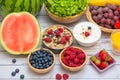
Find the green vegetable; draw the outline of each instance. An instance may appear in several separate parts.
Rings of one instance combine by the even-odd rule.
[[[46,8],[47,7],[49,11],[58,16],[63,17],[68,17],[73,16],[82,12],[84,12],[82,11],[86,8],[84,7],[87,7],[88,3],[89,0],[46,0],[44,1],[45,3]]]

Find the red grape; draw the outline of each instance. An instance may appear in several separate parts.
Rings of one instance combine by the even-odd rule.
[[[112,12],[108,14],[109,19],[110,18],[113,18],[114,16]]]
[[[102,19],[103,15],[102,17],[102,14],[98,14],[97,17],[99,20]]]
[[[102,18],[101,21],[102,24],[106,22],[106,19],[104,18]]]
[[[106,18],[108,18],[108,13],[105,13],[104,16]]]
[[[114,13],[115,16],[118,16],[119,14],[118,10],[115,10]]]
[[[91,13],[92,15],[96,15],[97,13],[97,11],[96,10],[92,10]]]
[[[113,26],[107,25],[105,23],[105,27],[111,29],[112,27]]]
[[[115,16],[113,17],[114,21],[117,21],[119,17],[117,16]]]
[[[106,12],[110,9],[108,7],[104,7],[103,10],[105,12]]]
[[[107,19],[106,22],[106,24],[110,25],[111,23],[111,19]]]

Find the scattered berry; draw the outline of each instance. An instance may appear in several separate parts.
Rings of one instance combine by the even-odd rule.
[[[64,36],[67,41],[70,39],[70,36]]]
[[[19,69],[16,69],[15,72],[18,73],[19,73]]]
[[[88,28],[88,30],[91,30],[92,29],[90,25]]]
[[[56,74],[56,78],[57,80],[61,80],[62,78],[61,74]]]
[[[46,32],[51,35],[51,33],[52,35],[54,31],[53,30],[53,29],[51,29]]]
[[[46,37],[45,39],[44,37],[44,41],[47,43],[51,42],[51,38],[50,37]]]
[[[14,76],[16,75],[16,72],[12,72],[11,75]]]
[[[84,33],[85,37],[86,37],[90,36],[90,32],[86,32]]]
[[[66,80],[70,77],[69,76],[68,74],[63,74],[63,79]]]
[[[63,28],[58,28],[58,32],[59,30],[62,34],[63,31]]]
[[[63,36],[60,41],[61,44],[66,44],[67,41],[66,40]]]
[[[16,59],[12,59],[12,63],[16,63]]]
[[[56,32],[56,37],[60,37],[61,36],[61,32],[59,31]]]
[[[22,74],[20,75],[20,79],[24,79],[25,76]]]

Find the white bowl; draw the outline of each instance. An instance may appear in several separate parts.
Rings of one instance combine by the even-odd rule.
[[[90,22],[80,22],[82,23],[77,23],[79,24],[75,25],[73,32],[73,34],[78,43],[83,46],[92,46],[96,44],[99,40],[101,37],[101,31],[98,25],[95,24]],[[91,34],[87,37],[85,37],[85,33],[84,35],[85,32],[89,32]],[[91,29],[88,29],[88,27],[91,27]]]

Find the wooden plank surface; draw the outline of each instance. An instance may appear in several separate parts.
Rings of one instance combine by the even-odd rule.
[[[112,53],[112,50],[110,42],[110,34],[104,33],[102,33],[102,36],[100,40],[95,46],[89,47],[83,47],[79,45],[78,45],[76,41],[75,40],[73,45],[74,45],[78,46],[84,49],[88,56],[88,61],[84,68],[82,70],[75,72],[71,72],[67,71],[61,67],[60,63],[59,62],[59,58],[57,53],[56,55],[57,61],[55,65],[51,71],[45,74],[38,74],[30,70],[27,64],[27,56],[23,55],[17,56],[11,55],[6,52],[0,47],[0,80],[19,80],[20,74],[24,74],[25,76],[25,80],[55,80],[55,75],[58,73],[62,74],[66,73],[70,76],[68,80],[120,80],[120,56],[117,56]],[[114,66],[108,70],[102,73],[100,73],[90,64],[89,59],[90,56],[96,53],[102,49],[104,49],[103,48],[107,50],[110,54],[116,61],[116,62],[115,66]],[[37,17],[43,31],[49,26],[55,24],[59,24],[50,19],[46,14],[43,8],[42,9],[40,15]],[[74,27],[77,23],[84,21],[87,21],[85,14],[80,20],[74,23],[70,24],[66,24],[64,25],[68,26],[72,31]],[[17,68],[21,69],[20,70],[20,72],[14,77],[11,76],[11,72],[15,70]],[[18,61],[14,64],[12,63],[12,59],[14,58]]]

